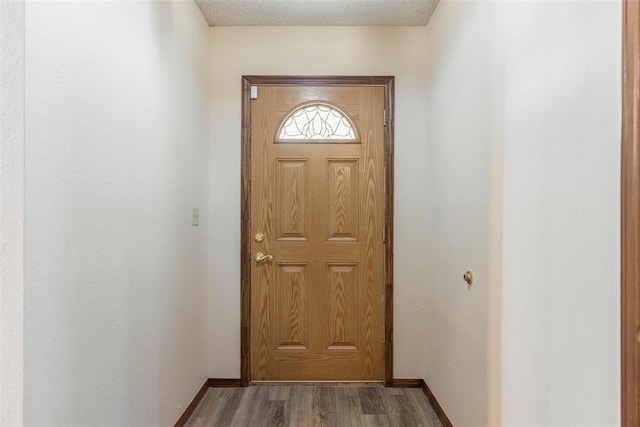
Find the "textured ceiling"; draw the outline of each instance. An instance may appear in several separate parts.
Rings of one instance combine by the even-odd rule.
[[[195,0],[210,26],[422,26],[426,25],[439,0]]]

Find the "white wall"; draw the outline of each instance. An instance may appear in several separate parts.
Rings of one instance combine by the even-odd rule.
[[[191,207],[200,206],[202,217],[207,219],[207,62],[208,28],[194,2],[27,2],[26,17],[26,89],[25,346],[25,425],[173,425],[206,378],[205,351],[206,219],[200,228],[191,226]]]
[[[418,196],[424,192],[426,143],[425,108],[426,59],[422,48],[426,33],[426,28],[367,28],[331,27],[279,28],[212,28],[210,54],[212,86],[211,112],[210,213],[211,230],[210,249],[210,273],[208,335],[208,375],[214,377],[240,377],[240,294],[239,290],[240,278],[239,256],[240,250],[240,174],[241,76],[254,74],[327,75],[396,75],[395,188],[395,262],[394,376],[399,377],[423,377],[424,343],[424,261],[425,199]]]
[[[455,425],[496,425],[515,426],[614,426],[619,424],[619,192],[621,7],[619,2],[443,2],[439,5],[428,28],[430,65],[429,102],[429,237],[428,275],[426,379]],[[459,280],[463,270],[469,266],[476,274],[476,283],[468,291]]]
[[[430,62],[427,92],[428,109],[425,119],[428,125],[428,151],[424,164],[428,172],[422,196],[427,198],[427,234],[422,252],[427,261],[426,338],[427,347],[425,379],[455,426],[499,426],[500,380],[500,279],[502,158],[500,138],[496,136],[498,116],[494,104],[495,91],[499,90],[500,76],[495,66],[496,56],[493,11],[492,5],[480,2],[441,2],[428,26],[426,53]],[[470,288],[462,279],[466,269],[474,273],[474,283]]]
[[[2,1],[0,5],[0,426],[21,425],[23,417],[23,339],[24,235],[24,81],[24,1]]]
[[[503,16],[505,66],[504,97],[504,183],[503,396],[503,420],[505,425],[549,426],[616,426],[620,421],[619,203],[621,92],[621,6],[619,2],[528,2],[507,7]]]

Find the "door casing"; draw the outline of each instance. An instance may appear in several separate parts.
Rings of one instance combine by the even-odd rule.
[[[623,26],[622,49],[623,54],[622,97],[622,143],[621,184],[621,371],[622,427],[637,427],[640,422],[640,347],[637,336],[640,319],[640,134],[640,0],[625,0],[623,4]]]
[[[394,76],[242,76],[242,82],[241,170],[241,301],[241,386],[249,386],[251,379],[251,365],[250,361],[251,347],[251,234],[251,125],[250,90],[252,85],[349,86],[380,86],[384,87],[386,117],[384,135],[384,200],[385,208],[384,219],[385,229],[384,264],[384,386],[392,386],[393,380],[393,225],[394,131]]]

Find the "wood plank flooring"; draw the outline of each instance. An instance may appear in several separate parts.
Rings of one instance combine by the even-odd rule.
[[[243,388],[210,388],[187,423],[188,427],[218,426],[223,427],[286,427],[328,426],[341,427],[398,426],[423,427],[443,427],[421,389],[413,388],[391,388],[368,386],[356,386],[277,385],[275,386],[255,386]]]

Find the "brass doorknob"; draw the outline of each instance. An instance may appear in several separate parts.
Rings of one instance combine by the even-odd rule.
[[[471,286],[473,282],[473,274],[471,271],[467,271],[463,276],[464,281],[467,282],[468,285]]]
[[[265,254],[261,252],[257,252],[255,258],[256,262],[259,263],[267,260],[271,260],[273,257],[273,256],[269,254]]]

